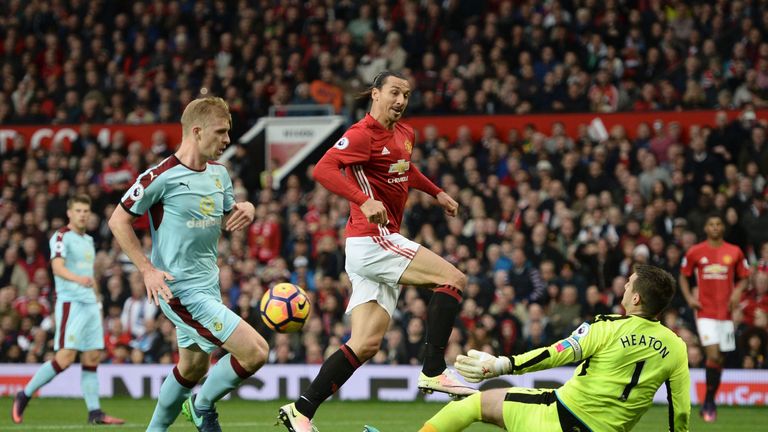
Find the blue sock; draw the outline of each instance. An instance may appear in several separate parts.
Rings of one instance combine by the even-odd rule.
[[[202,410],[209,410],[213,408],[214,403],[238,386],[242,382],[253,374],[253,372],[249,372],[244,369],[230,353],[221,358],[211,370],[195,399],[195,408]]]
[[[174,367],[172,374],[168,375],[162,384],[158,398],[156,407],[147,430],[147,432],[165,432],[175,420],[178,416],[181,410],[183,402],[187,399],[196,383],[183,378],[179,372],[177,367]]]
[[[84,366],[83,364],[81,375],[81,388],[86,405],[89,412],[91,411],[100,409],[99,392],[99,384],[96,369],[97,371],[97,366]]]
[[[63,370],[54,359],[45,363],[40,367],[24,389],[25,396],[31,397],[35,392],[53,379],[58,374],[63,371]]]

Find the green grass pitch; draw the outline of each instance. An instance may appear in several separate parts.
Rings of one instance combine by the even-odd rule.
[[[102,408],[110,414],[127,419],[127,424],[123,426],[87,426],[85,422],[87,415],[82,399],[34,399],[28,407],[23,425],[14,425],[10,419],[11,398],[0,398],[0,431],[92,431],[96,430],[131,431],[144,431],[154,407],[154,401],[149,399],[134,400],[126,398],[102,399]],[[422,423],[442,407],[443,403],[415,402],[404,403],[388,402],[350,402],[328,401],[318,412],[316,424],[321,432],[361,432],[365,423],[374,426],[382,432],[416,432]],[[218,407],[223,431],[252,431],[281,432],[285,429],[273,427],[278,407],[285,401],[254,401],[233,400],[219,402]],[[694,407],[690,431],[720,431],[725,432],[759,430],[768,423],[768,407],[720,407],[718,423],[706,424],[700,420]],[[641,420],[634,431],[647,432],[667,431],[667,411],[665,406],[654,406]],[[181,416],[170,430],[175,431],[189,431],[195,429]],[[476,424],[466,430],[473,432],[488,432],[501,430],[494,427]]]

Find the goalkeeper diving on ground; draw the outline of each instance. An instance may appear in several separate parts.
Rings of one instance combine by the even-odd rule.
[[[463,430],[472,423],[479,422],[494,424],[509,431],[554,431],[575,432],[598,431],[630,431],[652,404],[654,395],[662,384],[666,386],[669,408],[669,430],[675,432],[688,431],[690,412],[690,382],[686,347],[683,341],[655,318],[667,307],[675,291],[675,281],[669,273],[657,267],[638,265],[626,284],[622,304],[626,315],[598,315],[594,321],[582,324],[568,337],[548,347],[536,349],[520,355],[496,357],[487,353],[471,350],[467,356],[459,355],[454,367],[470,382],[478,382],[506,374],[521,374],[579,362],[572,378],[557,389],[534,389],[522,388],[494,389],[474,394],[461,401],[451,402],[425,423],[420,432],[451,432]]]

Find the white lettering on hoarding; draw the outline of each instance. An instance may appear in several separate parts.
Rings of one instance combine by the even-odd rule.
[[[80,125],[58,126],[45,125],[21,126],[4,125],[0,130],[0,154],[12,149],[14,139],[19,135],[23,136],[26,145],[32,148],[49,147],[54,143],[64,143],[64,150],[68,149],[68,145],[79,137]],[[155,133],[159,131],[164,132],[169,146],[174,147],[181,139],[180,128],[175,124],[127,125],[117,125],[93,124],[91,129],[97,141],[101,147],[108,147],[115,133],[120,132],[124,134],[127,142],[140,141],[145,149],[150,148]]]
[[[17,135],[17,131],[6,129],[0,129],[0,155],[7,151],[12,150],[13,146],[13,141]]]

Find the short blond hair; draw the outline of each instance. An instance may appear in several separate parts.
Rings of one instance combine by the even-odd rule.
[[[88,195],[82,194],[78,194],[68,199],[67,204],[67,209],[71,209],[77,203],[89,205],[89,209],[92,203],[91,199]]]
[[[205,97],[196,99],[189,103],[186,107],[181,117],[182,130],[183,136],[188,136],[191,132],[191,128],[196,125],[207,126],[212,117],[222,117],[227,119],[231,128],[232,122],[232,117],[227,103],[221,97]]]

